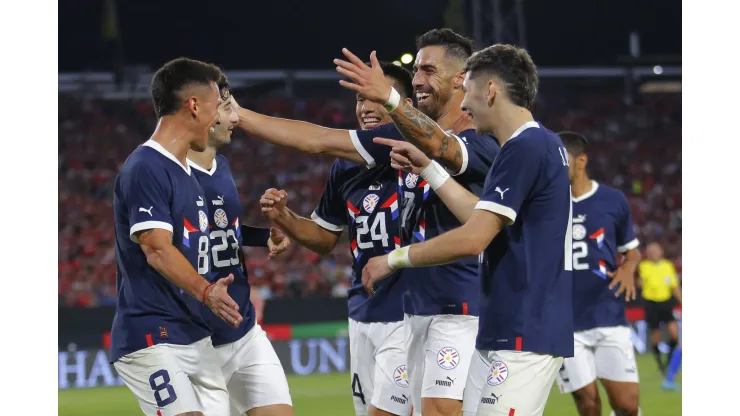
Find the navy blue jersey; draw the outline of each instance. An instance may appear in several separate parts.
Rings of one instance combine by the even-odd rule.
[[[504,144],[489,173],[483,194],[476,207],[501,215],[510,220],[480,257],[481,267],[481,312],[476,348],[483,350],[517,350],[568,357],[573,356],[573,306],[571,212],[571,201],[567,153],[559,137],[535,122],[528,122],[515,132],[512,139]]]
[[[479,281],[477,260],[472,257],[455,263],[431,267],[406,269],[403,273],[411,279],[408,290],[404,297],[404,312],[416,315],[461,314],[479,315]],[[409,239],[403,239],[403,245],[424,241],[462,225],[432,190],[427,182],[416,175],[401,172],[398,181],[399,192],[403,197],[404,217],[403,227],[405,234],[409,234]],[[481,195],[486,176],[499,150],[498,142],[490,135],[478,136],[473,128],[462,132],[455,137],[461,145],[463,156],[463,164],[460,171],[452,173],[460,184],[476,195]],[[404,140],[394,125],[385,125],[372,130],[352,132],[351,136],[356,147],[365,159],[368,165],[390,163],[390,149],[386,146],[373,143],[373,137],[384,137],[399,140]]]
[[[336,160],[333,165],[323,194],[316,210],[312,215],[312,219],[323,228],[335,232],[340,232],[347,226],[353,258],[353,273],[352,284],[348,292],[349,317],[358,322],[394,322],[403,320],[402,295],[407,286],[398,271],[376,285],[375,296],[369,297],[362,284],[362,270],[370,258],[388,253],[392,250],[401,246],[401,212],[398,201],[397,184],[397,171],[386,165],[368,168],[343,160]]]
[[[139,231],[158,228],[172,232],[174,245],[201,275],[208,276],[210,261],[208,230],[208,208],[203,190],[187,166],[183,166],[176,158],[159,144],[150,140],[135,150],[126,161],[116,178],[114,193],[115,245],[117,264],[117,290],[116,313],[111,330],[111,360],[115,361],[127,354],[160,343],[187,345],[209,336],[211,332],[201,313],[201,303],[178,288],[150,266],[134,234]]]
[[[205,193],[208,207],[211,214],[210,233],[211,272],[208,279],[213,281],[226,277],[230,274],[234,274],[234,281],[228,288],[228,293],[239,306],[244,319],[239,328],[233,328],[213,313],[203,304],[203,314],[213,331],[212,340],[214,347],[238,340],[254,326],[255,318],[254,308],[250,300],[250,287],[245,269],[243,269],[239,254],[242,246],[240,219],[242,209],[237,188],[232,176],[227,159],[221,155],[217,155],[210,170],[206,170],[191,161],[188,162]]]
[[[591,191],[577,198],[573,198],[573,225],[572,232],[573,240],[574,318],[575,330],[579,331],[593,328],[626,325],[624,297],[616,298],[613,290],[609,289],[610,280],[606,273],[617,269],[617,255],[638,247],[639,243],[632,228],[632,220],[627,200],[621,191],[593,182]]]

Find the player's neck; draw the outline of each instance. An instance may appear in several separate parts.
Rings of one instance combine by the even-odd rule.
[[[494,115],[495,119],[493,132],[501,146],[510,140],[515,132],[526,123],[534,120],[531,112],[524,108],[516,106],[507,102],[499,104],[503,107],[497,110]]]
[[[584,173],[574,177],[571,184],[571,191],[573,198],[578,198],[592,190],[593,184],[590,178]]]
[[[212,168],[215,157],[217,153],[216,149],[212,146],[208,146],[203,152],[198,152],[191,150],[188,153],[188,159],[202,168],[208,170]]]
[[[176,115],[172,116],[164,116],[159,120],[155,130],[151,137],[152,140],[160,144],[162,147],[173,155],[185,166],[188,165],[186,161],[190,144],[192,133],[186,126],[176,120]]]
[[[462,98],[458,98],[455,94],[453,98],[446,104],[442,114],[435,122],[445,131],[451,131],[456,134],[469,129],[474,128],[474,124],[467,114],[461,110],[461,106]]]

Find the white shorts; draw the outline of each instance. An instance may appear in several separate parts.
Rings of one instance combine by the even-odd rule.
[[[407,373],[404,330],[403,322],[375,323],[367,323],[359,322],[349,319],[350,361],[353,398],[356,415],[367,415],[370,403],[376,408],[397,415],[408,416],[411,412],[411,402],[409,384]]]
[[[638,383],[639,379],[630,328],[626,326],[595,328],[574,333],[574,357],[566,358],[557,376],[557,383],[561,393],[572,393],[594,382],[597,378],[620,382],[627,382]]]
[[[157,344],[122,357],[113,364],[116,370],[138,401],[142,411],[147,415],[172,416],[188,412],[201,412],[209,416],[229,416],[229,399],[224,378],[216,351],[212,346],[210,336],[188,345]]]
[[[421,398],[444,398],[462,400],[469,368],[475,349],[475,343],[478,327],[478,317],[466,315],[443,315],[423,316],[405,314],[406,350],[408,354],[408,373],[411,384],[413,406],[415,415],[421,415]]]
[[[216,347],[216,351],[219,357],[229,396],[232,416],[241,416],[247,411],[254,408],[278,404],[292,405],[287,379],[283,368],[265,332],[259,325],[255,324],[253,328],[240,339],[234,342]]]
[[[556,374],[563,361],[562,357],[517,351],[490,351],[478,350],[472,364],[465,391],[465,399],[463,405],[463,416],[477,415],[532,416],[542,415]]]

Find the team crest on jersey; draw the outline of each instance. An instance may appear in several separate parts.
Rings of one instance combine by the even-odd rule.
[[[407,372],[407,365],[401,365],[394,370],[393,377],[394,381],[396,385],[402,388],[408,388],[409,384]]]
[[[405,183],[408,188],[415,188],[418,181],[418,175],[414,174],[408,174],[405,179]]]
[[[215,211],[214,216],[214,223],[221,228],[225,228],[228,224],[228,220],[225,211],[220,208]]]
[[[487,384],[491,386],[497,386],[503,383],[507,379],[508,375],[508,369],[505,363],[501,361],[494,361],[489,372],[487,379]]]
[[[451,347],[446,347],[441,349],[438,353],[438,365],[443,369],[447,370],[451,370],[457,367],[459,363],[460,359],[458,352],[455,348]]]
[[[574,224],[572,230],[573,239],[576,240],[580,240],[584,239],[587,233],[586,227],[581,224]]]
[[[201,232],[205,232],[208,227],[208,219],[204,211],[199,211],[199,228]]]
[[[363,207],[367,213],[372,213],[374,210],[379,201],[379,198],[377,194],[368,194],[363,200]]]

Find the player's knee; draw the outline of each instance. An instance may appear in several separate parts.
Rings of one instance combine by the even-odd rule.
[[[637,416],[639,413],[639,394],[636,392],[622,392],[611,399],[611,403],[610,404],[616,416]]]
[[[462,409],[462,401],[460,400],[443,398],[422,398],[422,414],[425,416],[458,416]]]
[[[594,414],[599,415],[601,414],[601,403],[598,391],[596,388],[588,388],[589,386],[573,393],[573,397],[580,414],[583,415],[590,415]]]

